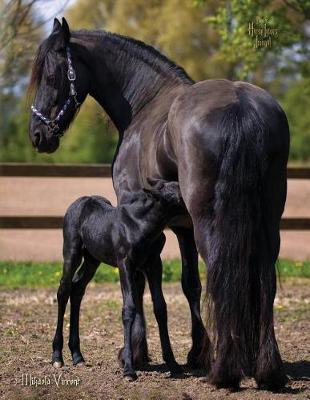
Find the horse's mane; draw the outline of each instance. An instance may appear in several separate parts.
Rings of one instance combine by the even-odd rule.
[[[178,65],[152,46],[147,44],[142,41],[126,36],[101,30],[94,30],[90,31],[86,30],[72,31],[72,37],[84,37],[88,36],[100,40],[108,39],[112,44],[116,44],[120,50],[129,55],[130,60],[132,67],[135,67],[137,63],[141,61],[158,72],[178,78],[185,83],[193,83],[193,81],[182,67]]]
[[[52,48],[53,44],[53,39],[52,35],[51,35],[41,43],[35,56],[33,63],[30,81],[28,88],[29,91],[35,90],[39,84],[41,79],[44,65],[47,56]]]
[[[188,75],[183,68],[173,62],[153,47],[141,41],[125,36],[100,30],[89,31],[87,30],[81,30],[77,31],[72,31],[71,34],[72,38],[83,38],[85,40],[86,37],[93,40],[101,40],[108,39],[112,44],[116,44],[121,51],[130,56],[126,58],[126,63],[130,62],[133,65],[129,66],[134,69],[139,63],[141,66],[141,61],[157,72],[164,75],[168,75],[172,78],[175,78],[185,83],[193,83],[193,81]],[[31,90],[36,88],[40,82],[46,58],[53,47],[54,36],[53,34],[46,38],[39,47],[33,62],[31,77],[29,85],[29,89]]]

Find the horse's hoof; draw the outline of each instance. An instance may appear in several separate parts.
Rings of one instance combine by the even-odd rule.
[[[128,382],[132,382],[136,380],[137,380],[138,377],[137,376],[134,372],[133,374],[124,375],[124,379]]]
[[[171,377],[179,375],[182,375],[183,373],[184,372],[182,367],[177,363],[174,364],[169,366],[168,364],[168,367]]]
[[[255,377],[258,387],[261,390],[266,390],[274,392],[278,392],[282,390],[288,382],[288,378],[287,377],[284,373],[280,372],[279,373],[275,373],[269,377],[265,376],[264,379],[259,379]]]
[[[54,361],[53,363],[53,367],[56,368],[62,368],[64,365],[65,364],[61,361]]]
[[[223,376],[217,377],[213,376],[212,373],[208,375],[206,381],[214,386],[218,389],[226,389],[232,392],[236,392],[240,390],[240,377],[221,377]]]

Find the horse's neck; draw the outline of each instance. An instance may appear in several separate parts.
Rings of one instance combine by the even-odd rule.
[[[101,105],[110,116],[119,131],[124,131],[147,104],[161,97],[165,98],[167,94],[176,87],[191,83],[185,72],[183,77],[181,68],[175,66],[176,71],[173,70],[173,64],[169,60],[157,62],[156,54],[146,46],[132,43],[124,38],[103,32],[100,34],[87,32],[85,33],[76,33],[73,40],[81,41],[87,48],[92,60],[92,90],[91,94]],[[164,56],[157,55],[159,59]]]

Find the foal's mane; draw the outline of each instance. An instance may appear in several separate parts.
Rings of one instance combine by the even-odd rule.
[[[153,47],[141,41],[125,36],[100,30],[80,30],[71,32],[71,37],[74,38],[88,39],[95,40],[99,42],[107,39],[112,45],[116,45],[120,51],[125,57],[120,56],[118,61],[126,63],[127,67],[129,62],[130,69],[141,67],[141,63],[156,71],[157,73],[185,83],[191,84],[193,81],[185,71],[184,69],[173,62]],[[31,77],[29,85],[30,90],[36,89],[40,82],[45,61],[51,49],[53,48],[54,36],[50,35],[47,39],[45,39],[39,47],[33,62]]]

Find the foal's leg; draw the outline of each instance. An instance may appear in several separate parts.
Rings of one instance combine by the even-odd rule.
[[[84,262],[80,269],[78,270],[73,279],[70,299],[71,303],[70,322],[69,347],[71,352],[73,365],[77,365],[85,362],[80,350],[79,325],[79,321],[80,307],[83,296],[84,296],[86,287],[93,277],[97,269],[101,262],[94,258],[88,253],[84,249]]]
[[[136,314],[133,325],[132,330],[132,339],[133,361],[135,368],[140,370],[143,369],[144,365],[149,361],[146,334],[145,320],[143,306],[143,298],[145,286],[145,277],[143,272],[137,270],[134,274],[134,278],[136,291]],[[122,366],[124,365],[124,359],[123,354],[124,348],[122,348],[119,353],[118,357],[119,361]]]
[[[162,350],[163,358],[172,374],[182,373],[183,371],[180,365],[176,361],[172,350],[168,332],[167,321],[167,308],[165,300],[163,295],[162,288],[162,264],[160,256],[157,256],[154,262],[150,262],[150,264],[147,269],[147,275],[148,281],[153,303],[153,308],[154,312],[159,328],[160,338]]]
[[[81,256],[82,258],[81,249],[77,245],[74,249],[72,245],[72,249],[65,249],[64,254],[63,276],[62,276],[57,294],[58,306],[58,315],[57,326],[55,334],[53,341],[53,347],[52,362],[55,367],[62,367],[64,363],[62,354],[63,344],[63,325],[64,315],[67,303],[70,295],[72,278],[75,272],[79,266],[81,262]]]
[[[124,347],[122,356],[124,364],[124,369],[123,373],[125,378],[130,381],[137,379],[137,376],[134,369],[133,359],[132,338],[132,329],[137,310],[136,303],[137,296],[136,295],[136,291],[134,279],[134,272],[131,264],[127,261],[123,260],[119,264],[120,279],[123,299],[123,303],[122,316],[124,328]]]
[[[192,347],[187,357],[187,365],[192,368],[204,368],[209,369],[211,360],[211,344],[206,330],[202,321],[200,308],[201,290],[201,285],[198,267],[198,254],[194,238],[194,234],[192,229],[178,228],[173,228],[174,232],[177,236],[181,253],[182,261],[182,287],[189,304],[191,314],[192,326]]]

